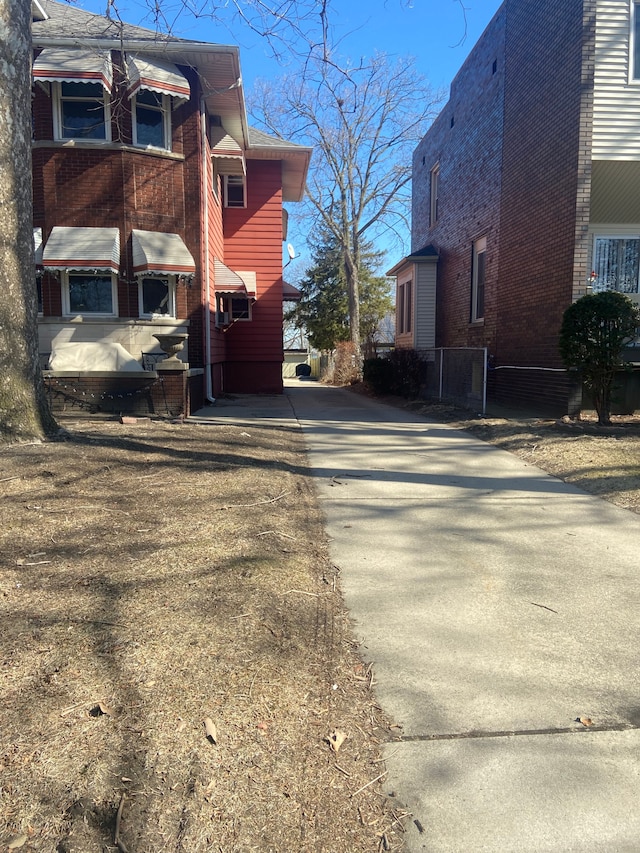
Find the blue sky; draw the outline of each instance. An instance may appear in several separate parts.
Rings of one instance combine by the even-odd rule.
[[[501,4],[501,0],[462,0],[464,11],[459,0],[333,0],[332,28],[334,41],[341,38],[340,55],[354,61],[380,51],[393,55],[410,55],[416,58],[418,69],[435,89],[443,88],[447,91],[451,81]],[[248,94],[256,78],[273,79],[287,72],[286,66],[272,58],[264,41],[254,34],[233,24],[224,25],[203,17],[197,20],[183,12],[172,31],[173,35],[189,39],[239,45],[245,90]],[[116,5],[121,18],[129,23],[152,28],[143,0],[117,0]],[[94,13],[104,14],[107,0],[77,0],[78,6]],[[407,233],[404,248],[394,245],[378,245],[388,251],[388,261],[397,260],[409,249],[409,237]],[[291,265],[288,271],[291,281],[303,270],[307,255]],[[305,234],[291,233],[297,251],[304,253]],[[179,0],[159,0],[160,7],[168,10],[177,7]],[[228,5],[228,0],[216,0],[218,6]]]
[[[334,0],[332,21],[335,37],[342,38],[341,54],[354,60],[380,50],[395,55],[413,55],[418,61],[419,69],[434,87],[448,86],[471,49],[499,7],[501,0],[463,0],[464,13],[458,0]],[[187,13],[183,13],[173,31],[174,35],[190,39],[239,45],[245,88],[249,89],[256,78],[274,78],[287,69],[269,56],[267,46],[256,36],[235,25],[225,26],[203,17],[196,21]],[[144,0],[119,0],[116,5],[120,16],[129,23],[152,27],[146,15]],[[94,13],[104,14],[107,0],[77,0],[78,6]],[[176,0],[167,0],[165,8],[176,8]]]

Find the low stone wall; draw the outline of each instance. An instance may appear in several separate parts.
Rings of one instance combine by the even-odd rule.
[[[78,372],[44,371],[45,387],[53,412],[73,413],[79,416],[96,414],[131,415],[154,415],[160,417],[172,417],[187,416],[203,405],[203,369],[165,371],[158,369],[154,371],[126,372]]]

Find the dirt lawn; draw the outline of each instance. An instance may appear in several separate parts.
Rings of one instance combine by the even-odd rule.
[[[68,441],[1,448],[0,641],[0,848],[55,853],[246,851],[294,853],[399,850],[402,812],[380,789],[380,742],[394,737],[371,692],[372,673],[361,662],[340,596],[339,579],[330,562],[299,429],[245,428],[151,422],[128,426],[106,421],[65,422]]]
[[[51,853],[203,851],[218,853],[348,853],[402,849],[403,824],[413,819],[394,798],[381,794],[380,742],[396,739],[401,731],[376,707],[371,670],[361,659],[341,598],[339,575],[330,562],[301,434],[297,428],[210,426],[148,422],[126,425],[113,421],[66,420],[66,441],[0,448],[1,551],[0,556],[0,848]],[[589,422],[571,426],[544,420],[470,419],[451,409],[414,404],[410,407],[462,427],[583,488],[640,512],[640,424],[634,421],[600,432]]]

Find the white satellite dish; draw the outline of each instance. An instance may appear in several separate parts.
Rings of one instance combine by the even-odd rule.
[[[296,257],[296,253],[294,248],[292,244],[288,242],[287,247],[287,252],[290,259],[292,260]]]

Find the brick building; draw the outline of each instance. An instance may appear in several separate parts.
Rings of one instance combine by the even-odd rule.
[[[176,39],[98,16],[53,0],[33,3],[33,192],[40,349],[54,397],[73,401],[78,389],[99,408],[158,411],[158,400],[172,399],[167,410],[187,410],[223,392],[276,393],[282,392],[283,241],[286,237],[286,202],[301,201],[311,149],[277,139],[248,126],[237,47]],[[175,335],[183,350],[171,351],[166,337],[159,342],[156,335]],[[169,364],[160,363],[174,352]]]
[[[412,254],[391,271],[398,276],[399,345],[414,346],[427,322],[431,347],[488,347],[490,399],[506,402],[539,401],[566,412],[569,382],[558,353],[558,335],[565,308],[589,289],[618,289],[640,302],[640,3],[625,0],[554,0],[505,0],[453,81],[448,102],[413,154]],[[413,314],[407,317],[407,298]]]

